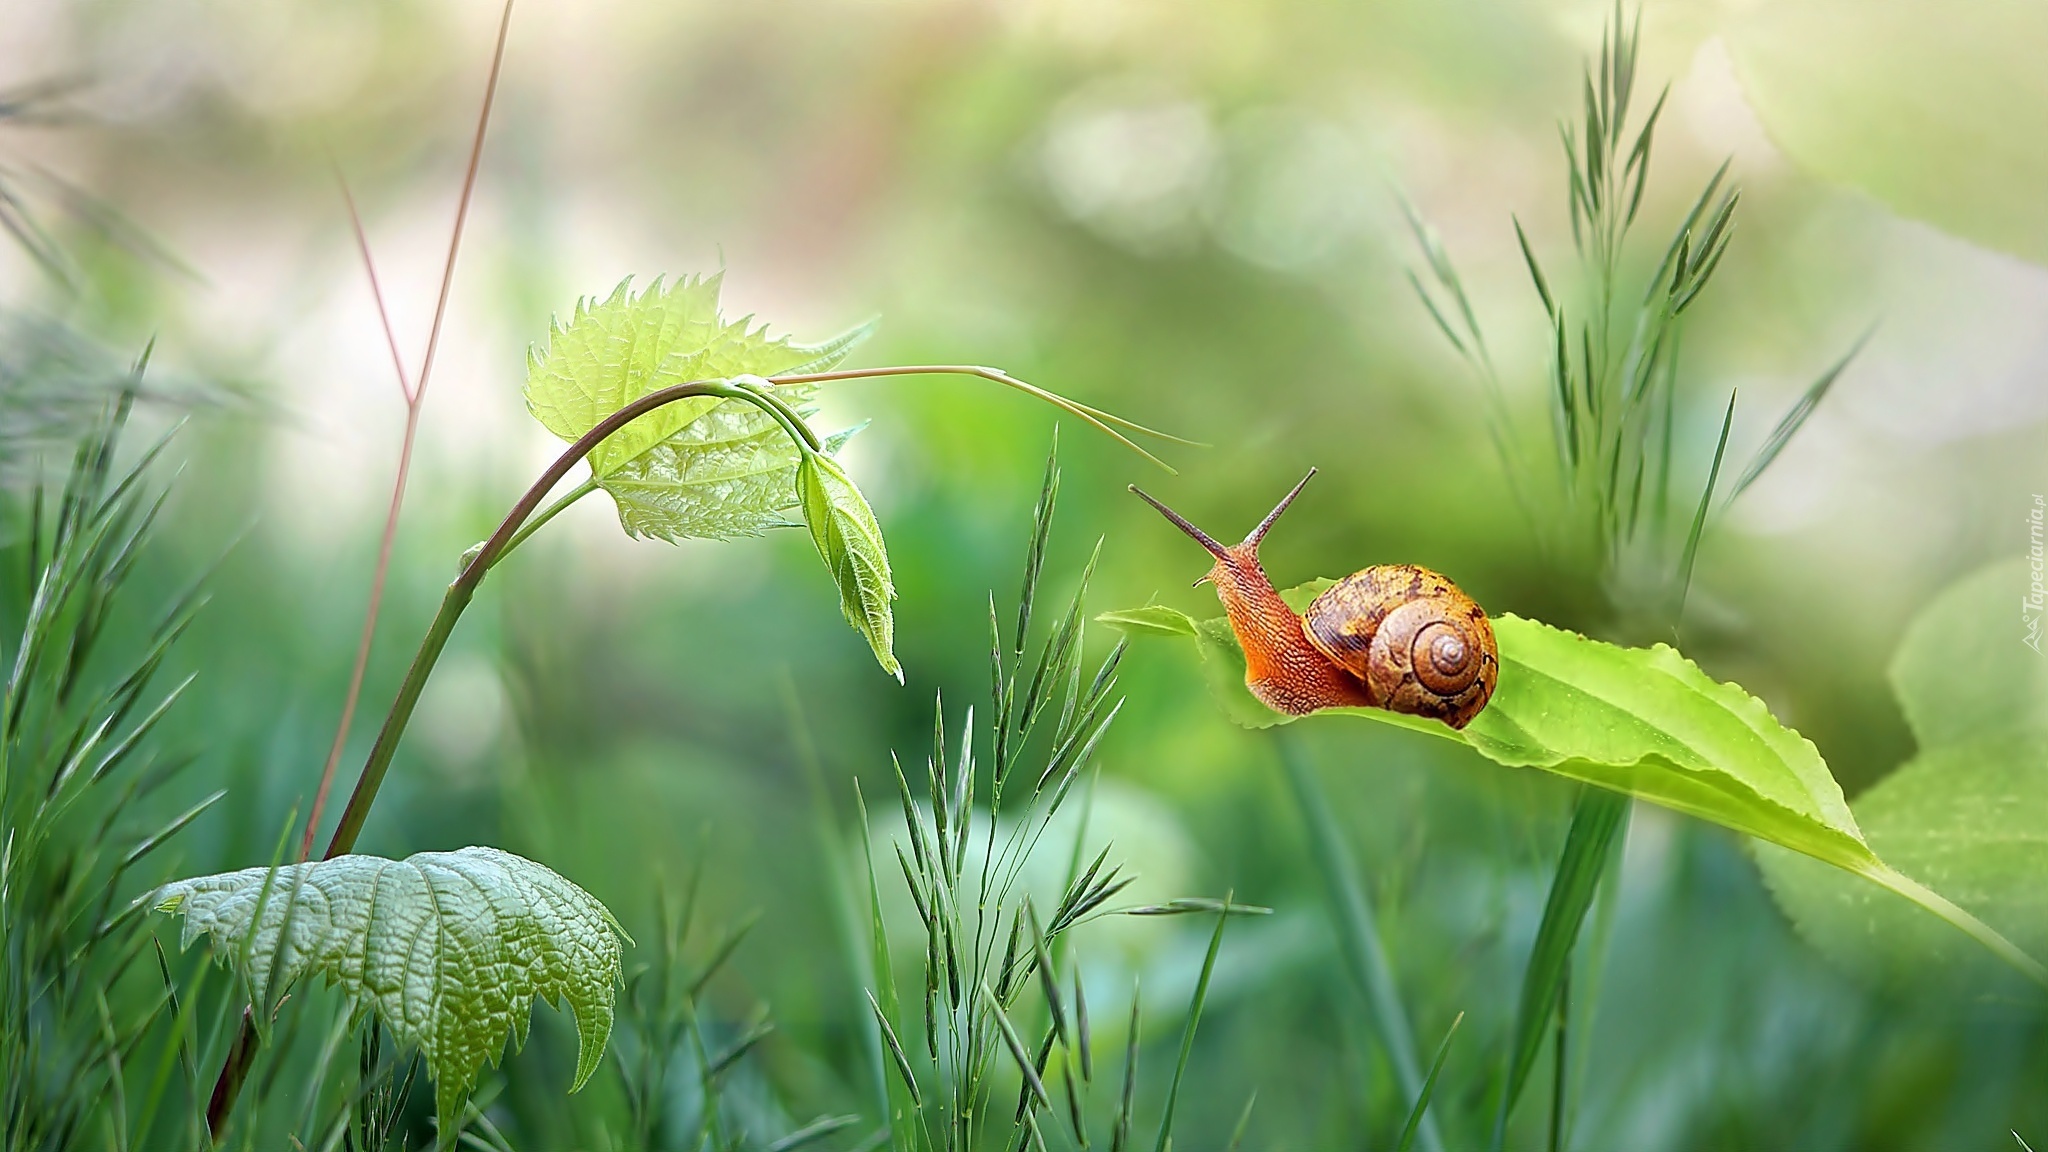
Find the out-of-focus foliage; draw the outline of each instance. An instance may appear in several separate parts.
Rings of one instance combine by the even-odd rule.
[[[2031,648],[2017,642],[2004,609],[2033,572],[2025,558],[1992,565],[1944,590],[1911,625],[1892,665],[1893,680],[1920,747],[1920,753],[1857,799],[1854,809],[1874,847],[1896,867],[1954,898],[2037,954],[2048,945],[2048,893],[2039,881],[2048,865],[2048,672]],[[1935,931],[1895,900],[1850,884],[1776,853],[1761,855],[1772,889],[1808,936],[1846,967],[1908,985],[1917,980],[1967,986],[1987,979],[1977,957],[1960,954],[1955,937]]]
[[[2048,264],[2048,224],[2038,207],[2048,191],[2048,154],[2039,145],[2039,126],[2048,122],[2048,83],[2035,50],[2048,36],[2048,12],[2024,0],[1993,0],[1959,7],[1928,3],[1797,0],[1758,6],[1734,22],[1728,44],[1746,93],[1778,145],[1819,175],[1861,189],[1895,210],[1976,242]]]

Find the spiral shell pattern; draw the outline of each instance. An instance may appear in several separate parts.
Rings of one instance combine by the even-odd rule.
[[[1437,719],[1461,729],[1486,706],[1498,681],[1498,654],[1494,634],[1484,610],[1449,579],[1429,569],[1412,565],[1382,565],[1365,568],[1335,583],[1316,598],[1302,617],[1303,632],[1316,649],[1363,684],[1367,696],[1376,707]]]

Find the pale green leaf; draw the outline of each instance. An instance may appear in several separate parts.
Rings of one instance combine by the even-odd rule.
[[[598,483],[616,501],[621,523],[629,535],[674,541],[687,538],[726,539],[759,535],[770,529],[800,525],[792,515],[799,504],[794,480],[800,452],[779,423],[748,404],[727,404],[711,411],[674,436],[628,462]],[[853,427],[825,439],[822,451],[835,455],[859,429]]]
[[[2000,728],[2031,728],[2048,731],[2048,658],[2027,643],[2029,616],[2038,622],[2043,615],[2022,610],[2037,575],[2026,558],[2021,557],[1988,566],[1948,587],[1917,616],[1905,634],[1890,666],[1890,677],[1901,706],[1923,751],[1972,738]]]
[[[2048,950],[2048,763],[2048,662],[2027,645],[2019,605],[2034,578],[2027,559],[1992,564],[1948,586],[1910,624],[1891,665],[1891,681],[1921,747],[1920,754],[1857,798],[1853,807],[1871,843],[1893,867],[1969,909],[2037,956]],[[1885,981],[1976,978],[1954,940],[1901,902],[1782,853],[1759,851],[1760,863],[1780,903],[1815,946],[1853,970]]]
[[[1893,867],[1951,898],[2035,956],[2048,953],[2048,735],[2007,731],[1926,751],[1859,796],[1853,807],[1872,847]],[[1980,953],[1904,900],[1808,859],[1761,844],[1756,854],[1772,891],[1806,938],[1837,963],[1870,979],[1902,985],[1931,979],[1975,988],[1986,976]]]
[[[587,892],[544,866],[494,848],[472,847],[445,853],[420,853],[399,861],[357,854],[270,869],[261,867],[174,882],[154,894],[157,909],[183,915],[182,947],[207,934],[219,959],[236,965],[247,986],[275,996],[304,978],[324,976],[357,1005],[374,1013],[402,1046],[419,1050],[434,1079],[443,1134],[452,1134],[483,1062],[497,1063],[508,1039],[523,1045],[534,998],[569,1007],[575,1016],[580,1045],[572,1091],[582,1086],[599,1063],[612,1025],[615,989],[620,980],[622,931],[608,910]]]
[[[1749,102],[1776,144],[1801,165],[1825,178],[1863,190],[1903,215],[1929,222],[1958,236],[2039,262],[2048,262],[2048,150],[2041,147],[2040,125],[2048,122],[2048,71],[2041,67],[2042,44],[2048,44],[2048,7],[2031,0],[1978,0],[1965,4],[1870,3],[1865,0],[1780,0],[1748,7],[1729,26],[1724,38]]]
[[[728,323],[718,310],[722,274],[681,279],[666,288],[659,277],[641,294],[632,294],[630,277],[602,301],[580,300],[569,322],[552,321],[546,345],[529,350],[526,398],[530,410],[545,427],[566,441],[574,441],[628,402],[661,388],[698,380],[724,379],[747,374],[762,376],[821,370],[837,362],[867,331],[866,325],[818,345],[798,345],[785,336],[772,337],[749,316]],[[744,403],[711,397],[679,401],[644,415],[605,440],[588,457],[593,474],[601,481],[722,405]],[[778,393],[793,404],[803,401],[803,391]]]
[[[882,668],[902,681],[902,670],[893,653],[893,617],[890,603],[896,596],[881,529],[869,505],[844,469],[828,456],[809,454],[797,466],[796,485],[803,515],[814,542],[839,591],[842,611],[848,621],[866,638]]]

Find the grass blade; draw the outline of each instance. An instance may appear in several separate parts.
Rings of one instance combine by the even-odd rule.
[[[1708,477],[1702,491],[1681,557],[1677,574],[1679,586],[1677,601],[1674,607],[1673,620],[1677,620],[1681,614],[1688,594],[1698,547],[1704,530],[1706,519],[1725,454],[1736,402],[1736,392],[1732,389]]]
[[[1426,1113],[1437,1081],[1449,1051],[1453,1039],[1464,1018],[1464,1013],[1460,1012],[1454,1019],[1439,1047],[1397,1144],[1397,1152],[1409,1152],[1413,1145],[1417,1132]]]
[[[1544,306],[1546,314],[1554,318],[1557,312],[1553,296],[1518,218],[1511,216],[1519,245],[1530,275]]]
[[[1038,1107],[1050,1107],[1051,1099],[1038,1073],[1034,1060],[1009,1021],[994,993],[984,984],[981,988],[987,1009],[990,1013],[1006,1046],[1018,1067],[1032,1098],[1036,1100]]]
[[[1511,1045],[1508,1072],[1496,1116],[1492,1146],[1497,1150],[1503,1146],[1506,1122],[1536,1060],[1569,965],[1571,953],[1630,802],[1627,796],[1588,786],[1581,791],[1525,973]]]
[[[1171,1132],[1179,1090],[1190,1058],[1195,1035],[1206,999],[1224,931],[1229,919],[1230,893],[1224,899],[1225,910],[1219,912],[1188,1012],[1176,1064],[1170,1082],[1154,1152],[1166,1152],[1171,1142]]]
[[[1130,1024],[1128,1029],[1123,1083],[1119,1109],[1112,1135],[1111,1152],[1123,1152],[1130,1145],[1140,1041],[1140,986],[1134,983]]]
[[[1033,514],[1033,530],[1028,547],[1020,599],[1015,643],[1017,654],[1021,656],[1026,644],[1060,482],[1060,470],[1058,464],[1058,425],[1055,423],[1040,493]]]
[[[1242,1145],[1243,1139],[1248,1128],[1257,1097],[1257,1093],[1255,1089],[1248,1099],[1233,1130],[1227,1152],[1238,1152]]]
[[[1731,487],[1725,503],[1731,503],[1767,469],[1815,410],[1841,374],[1861,351],[1875,332],[1873,328],[1867,330],[1846,353],[1816,380],[1778,423],[1749,465]]]

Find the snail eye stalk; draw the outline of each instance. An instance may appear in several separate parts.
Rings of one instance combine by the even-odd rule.
[[[1229,550],[1176,512],[1134,485],[1130,485],[1129,490],[1156,509],[1170,522],[1199,543],[1219,560],[1228,558]]]

